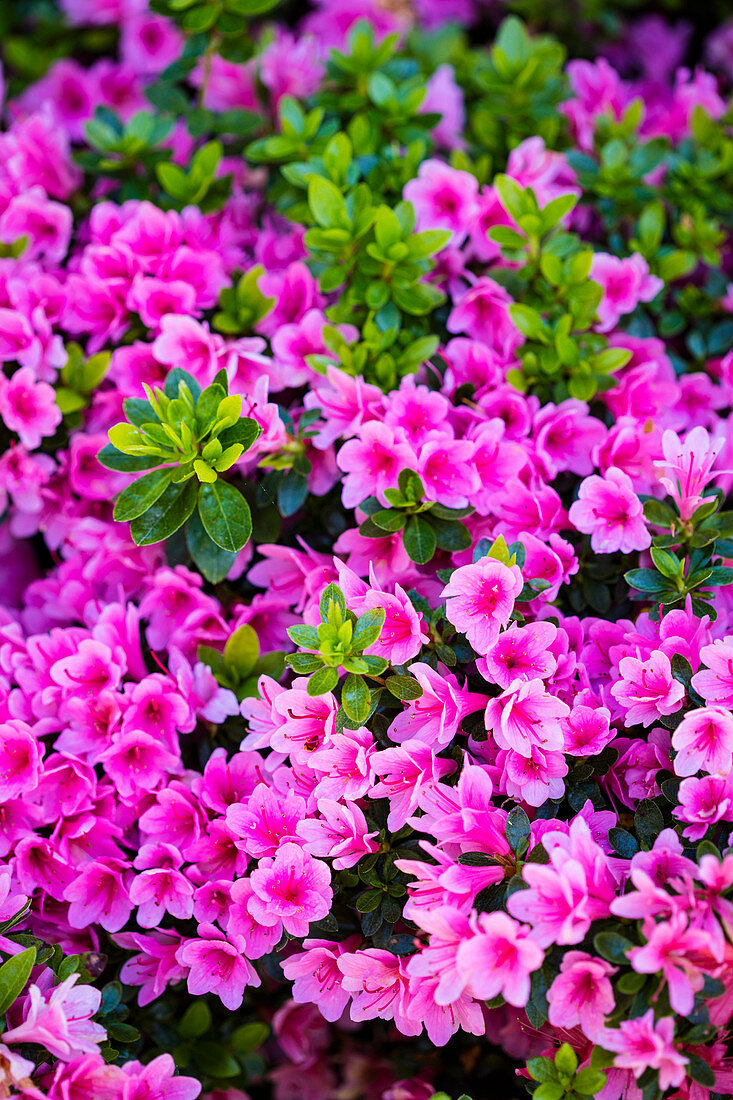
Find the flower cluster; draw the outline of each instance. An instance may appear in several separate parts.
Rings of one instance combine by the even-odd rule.
[[[438,1088],[484,1095],[491,1074],[507,1096],[523,1080],[538,1100],[706,1100],[733,1092],[733,510],[733,361],[731,27],[721,26],[706,43],[709,70],[683,68],[689,28],[651,15],[629,23],[599,58],[565,60],[559,41],[508,15],[487,48],[470,44],[496,13],[480,0],[318,0],[297,24],[264,20],[275,0],[64,0],[10,16],[0,169],[0,1095],[67,1100],[430,1099]],[[555,26],[575,54],[578,29]],[[27,35],[37,35],[39,58],[22,50]]]

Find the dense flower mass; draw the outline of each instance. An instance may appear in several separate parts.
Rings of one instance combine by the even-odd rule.
[[[621,5],[599,23],[597,5],[471,0],[315,0],[302,11],[270,0],[31,0],[4,17],[0,197],[0,1097],[91,1100],[448,1100],[447,1092],[556,1100],[713,1100],[733,1093],[733,517],[725,505],[733,484],[733,23],[697,27]]]

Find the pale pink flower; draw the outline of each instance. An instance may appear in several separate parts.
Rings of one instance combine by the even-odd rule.
[[[679,709],[685,694],[684,686],[673,678],[669,656],[659,650],[654,650],[645,661],[631,656],[622,658],[619,663],[620,679],[610,687],[611,694],[625,711],[625,721],[627,725],[640,725],[649,726],[661,717],[671,714]]]
[[[90,1018],[98,1011],[101,1001],[101,991],[84,984],[77,985],[79,975],[74,973],[53,989],[47,981],[43,992],[35,983],[29,988],[23,1011],[23,1021],[17,1026],[3,1033],[4,1043],[37,1043],[57,1058],[67,1062],[83,1054],[99,1054],[99,1044],[106,1039],[106,1030]]]
[[[601,477],[594,475],[586,478],[581,484],[576,501],[571,505],[568,514],[570,522],[577,530],[591,535],[591,547],[596,553],[629,552],[647,549],[651,544],[651,537],[645,525],[642,504],[634,490],[630,478],[622,471],[612,467]]]
[[[349,992],[343,988],[343,975],[338,966],[338,959],[342,954],[354,952],[360,943],[360,937],[352,936],[340,943],[316,939],[306,939],[303,943],[304,951],[290,956],[282,962],[282,968],[286,978],[293,983],[292,994],[297,1003],[314,1003],[325,1020],[334,1022],[340,1018],[350,999]]]
[[[609,976],[615,974],[618,968],[599,958],[582,951],[568,951],[563,957],[560,966],[560,974],[556,977],[547,993],[550,1024],[567,1031],[579,1025],[589,1038],[594,1039],[602,1034],[605,1016],[611,1013],[615,1006],[615,998]]]
[[[720,706],[711,706],[687,712],[672,736],[672,745],[677,754],[674,760],[675,775],[689,776],[701,771],[726,777],[733,767],[733,717],[728,709]]]
[[[718,822],[730,820],[733,813],[733,782],[730,775],[726,777],[716,776],[691,777],[683,779],[678,792],[678,805],[671,811],[677,820],[687,823],[684,834],[690,841],[696,842],[704,837],[710,826]]]
[[[455,770],[455,763],[436,756],[433,748],[420,740],[407,740],[399,748],[391,748],[375,753],[370,760],[373,775],[382,778],[372,788],[370,794],[375,798],[388,797],[390,804],[390,812],[388,818],[388,828],[392,831],[399,830],[418,807],[420,798],[424,790],[434,787],[441,777]]]
[[[645,922],[644,931],[647,940],[646,944],[631,949],[627,954],[632,966],[638,973],[661,974],[667,983],[671,1008],[684,1017],[692,1013],[695,993],[703,988],[704,976],[700,968],[701,957],[713,966],[713,960],[709,950],[709,937],[704,931],[688,928],[688,919],[686,914],[677,911],[662,923]]]
[[[699,506],[712,498],[702,496],[702,490],[715,475],[711,471],[725,442],[723,438],[712,438],[704,427],[696,426],[686,434],[684,441],[671,429],[666,429],[662,435],[662,448],[665,459],[655,461],[654,465],[660,470],[660,481],[679,506],[682,521],[688,521]]]
[[[371,759],[376,751],[373,736],[368,729],[362,727],[357,730],[346,730],[341,734],[332,735],[327,746],[312,754],[309,764],[320,776],[315,792],[318,798],[344,799],[355,800],[364,796],[370,787]]]
[[[517,565],[508,566],[493,558],[485,557],[473,564],[460,567],[453,572],[447,585],[440,595],[446,599],[446,613],[452,624],[464,634],[477,653],[485,655],[498,636],[501,628],[507,625],[514,606],[514,602],[523,587],[522,573]]]
[[[530,991],[530,974],[541,966],[544,960],[544,951],[531,937],[531,929],[501,912],[473,914],[470,922],[473,935],[461,943],[456,954],[456,967],[459,974],[465,977],[474,996],[488,1000],[501,993],[509,1004],[519,1007],[526,1005]]]
[[[733,708],[733,635],[726,635],[722,640],[718,639],[700,649],[700,659],[704,667],[692,677],[692,686],[705,700],[709,704],[720,704],[729,709]]]
[[[376,1018],[394,1021],[402,1035],[418,1035],[422,1029],[422,1022],[409,1019],[406,1010],[409,1003],[409,980],[406,968],[406,961],[382,949],[368,948],[355,953],[345,952],[338,957],[337,964],[343,976],[342,986],[353,995],[350,1010],[351,1019],[357,1022]]]
[[[670,1016],[654,1021],[654,1011],[651,1007],[644,1015],[630,1020],[622,1020],[618,1029],[605,1029],[602,1044],[604,1048],[615,1052],[614,1065],[619,1068],[631,1070],[637,1080],[649,1067],[659,1072],[659,1086],[663,1092],[669,1088],[681,1085],[685,1079],[688,1060],[674,1048],[674,1021]]]

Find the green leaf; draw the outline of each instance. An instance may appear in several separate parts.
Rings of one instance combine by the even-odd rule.
[[[218,479],[213,483],[201,483],[198,495],[198,506],[202,524],[213,541],[224,550],[237,552],[245,546],[251,535],[252,523],[249,506],[240,492],[227,482]]]
[[[656,570],[648,569],[634,569],[624,573],[624,578],[630,586],[640,591],[652,594],[658,594],[666,590],[667,585],[664,579]]]
[[[348,717],[354,721],[363,724],[366,720],[369,714],[371,699],[369,689],[362,677],[350,673],[346,678],[342,692],[342,705]]]
[[[388,678],[385,682],[387,688],[394,697],[407,702],[415,700],[421,697],[423,693],[423,689],[417,680],[410,676],[402,675],[396,675]]]
[[[528,1059],[527,1068],[533,1080],[539,1082],[552,1081],[556,1081],[558,1077],[554,1062],[549,1058],[541,1056]]]
[[[305,624],[297,624],[286,629],[288,636],[297,646],[318,651],[319,647],[319,637],[317,629],[313,626]]]
[[[430,524],[424,519],[419,516],[412,516],[408,521],[404,529],[403,540],[405,550],[412,561],[418,564],[425,564],[431,560],[436,550],[437,544],[435,534]]]
[[[291,470],[286,475],[280,483],[277,492],[277,501],[280,512],[283,517],[288,517],[298,511],[306,501],[308,494],[308,482],[306,476]]]
[[[308,675],[323,667],[323,659],[315,654],[296,653],[288,655],[286,659],[287,665],[293,669],[298,675]]]
[[[597,1070],[587,1067],[578,1072],[574,1077],[572,1083],[572,1087],[574,1091],[583,1095],[594,1095],[599,1092],[605,1085],[607,1080],[606,1075]]]
[[[205,1033],[210,1029],[212,1022],[211,1010],[204,1000],[199,999],[192,1003],[183,1015],[177,1027],[182,1040],[197,1038]]]
[[[358,652],[362,651],[374,644],[379,638],[385,621],[386,615],[384,608],[372,608],[363,613],[357,620],[352,638],[352,650]]]
[[[664,818],[660,809],[651,799],[643,799],[638,805],[634,818],[634,827],[638,838],[643,847],[647,850],[652,847],[655,839],[664,828]]]
[[[129,455],[119,450],[110,443],[106,445],[97,453],[97,461],[106,468],[120,472],[132,473],[144,471],[160,465],[160,459],[155,456],[139,456]]]
[[[345,228],[350,224],[344,199],[340,190],[330,181],[318,176],[311,176],[308,185],[308,201],[311,212],[318,225],[324,228]]]
[[[224,550],[213,541],[205,530],[197,512],[193,512],[187,523],[185,530],[187,547],[195,564],[205,578],[215,585],[225,578],[234,564],[237,556],[236,552]]]
[[[512,809],[508,816],[505,829],[505,834],[511,849],[516,855],[521,857],[529,846],[530,834],[530,819],[522,807],[517,806]]]
[[[173,473],[172,469],[159,469],[151,472],[138,479],[121,492],[116,501],[113,512],[113,519],[121,522],[133,520],[142,515],[159,499],[169,484]]]
[[[228,639],[224,649],[224,656],[226,663],[234,668],[241,679],[247,677],[253,670],[259,658],[260,652],[260,646],[257,634],[250,624],[243,624]]]
[[[315,697],[329,693],[336,687],[339,678],[337,669],[329,667],[324,667],[311,675],[308,681],[307,688],[307,694],[312,697]]]
[[[4,1015],[10,1007],[21,994],[29,978],[36,959],[36,947],[30,947],[12,957],[0,967],[0,1016]]]
[[[270,1033],[270,1029],[267,1024],[260,1022],[250,1022],[242,1025],[235,1029],[230,1037],[230,1043],[233,1049],[238,1052],[248,1052],[256,1050],[266,1041]]]
[[[578,1065],[578,1059],[572,1047],[567,1043],[563,1043],[555,1055],[555,1066],[559,1074],[570,1077],[574,1076]]]
[[[330,603],[334,602],[341,612],[342,616],[346,616],[346,603],[343,593],[337,584],[333,583],[329,583],[325,588],[321,596],[320,601],[319,608],[322,621],[327,621]]]
[[[596,934],[593,941],[595,951],[603,958],[617,965],[628,965],[627,953],[633,946],[632,942],[615,932],[605,931]]]
[[[225,1078],[238,1076],[241,1071],[238,1063],[222,1044],[208,1041],[197,1043],[192,1050],[192,1057],[194,1064],[197,1068],[213,1078]]]
[[[131,536],[137,545],[149,545],[162,541],[175,533],[192,514],[196,504],[196,484],[192,479],[179,484],[170,484],[150,508],[142,515],[132,521],[130,527]]]

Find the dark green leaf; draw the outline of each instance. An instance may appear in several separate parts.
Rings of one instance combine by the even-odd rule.
[[[196,566],[207,580],[214,584],[218,583],[226,577],[233,565],[237,556],[236,552],[224,550],[213,541],[205,530],[197,512],[193,512],[186,525],[185,531],[187,547]]]
[[[369,714],[370,706],[370,692],[362,677],[350,673],[346,678],[342,692],[342,705],[348,717],[361,724],[365,722]]]
[[[131,521],[142,515],[159,499],[170,482],[173,470],[164,468],[155,470],[140,477],[120,493],[115,504],[112,517],[119,522]]]
[[[0,1016],[4,1015],[20,995],[24,989],[36,960],[36,947],[30,947],[18,954],[13,956],[0,967]]]
[[[196,483],[191,479],[179,484],[170,484],[159,498],[144,514],[133,520],[130,526],[131,535],[137,545],[148,545],[159,542],[167,538],[180,528],[193,512],[196,504]]]
[[[239,552],[249,539],[253,528],[249,506],[239,491],[226,482],[218,479],[213,484],[201,483],[198,495],[198,506],[202,524],[213,541],[224,550]]]
[[[437,545],[436,537],[430,524],[424,519],[419,516],[412,516],[408,521],[404,529],[403,540],[405,550],[412,561],[418,564],[425,564],[431,560],[435,552]]]
[[[408,702],[415,700],[421,697],[423,693],[423,688],[415,678],[405,675],[396,675],[388,678],[385,683],[387,688],[393,696],[403,701]]]

